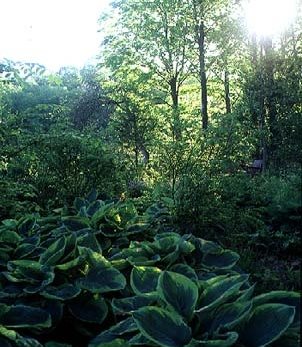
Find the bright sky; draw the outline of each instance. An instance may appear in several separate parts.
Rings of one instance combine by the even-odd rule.
[[[293,23],[298,14],[299,9],[301,9],[301,0],[247,0],[245,3],[245,15],[247,24],[249,31],[263,37],[268,36],[272,37],[279,34],[290,26],[291,23]]]
[[[97,54],[99,53],[99,46],[101,42],[101,34],[97,32],[99,28],[97,22],[101,14],[108,6],[110,0],[0,0],[0,60],[4,58],[19,61],[34,62],[42,64],[50,69],[55,70],[62,66],[70,65],[81,67]]]

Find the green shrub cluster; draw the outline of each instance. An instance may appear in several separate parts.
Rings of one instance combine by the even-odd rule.
[[[4,347],[79,346],[99,347],[138,346],[190,347],[199,346],[244,346],[248,347],[273,346],[298,346],[300,314],[299,293],[279,291],[253,296],[254,285],[249,284],[249,276],[241,271],[236,264],[239,258],[237,253],[224,249],[215,243],[187,234],[183,235],[169,230],[171,226],[169,211],[161,204],[152,205],[140,216],[131,202],[98,200],[94,191],[85,199],[76,198],[73,207],[58,209],[54,215],[42,218],[38,215],[32,214],[17,220],[4,220],[0,229],[0,345]]]
[[[206,232],[207,237],[216,238],[222,242],[240,247],[247,245],[266,250],[276,254],[300,254],[300,239],[301,213],[302,209],[300,188],[301,184],[301,177],[297,174],[288,174],[284,177],[271,175],[263,175],[252,177],[245,173],[226,174],[218,176],[196,170],[190,176],[178,193],[176,201],[176,214],[178,221],[184,225],[189,224],[191,229],[199,232],[202,237]]]

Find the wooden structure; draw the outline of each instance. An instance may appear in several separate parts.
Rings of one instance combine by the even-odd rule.
[[[260,159],[255,159],[251,165],[246,167],[246,172],[254,176],[254,175],[259,174],[263,171],[263,160]]]

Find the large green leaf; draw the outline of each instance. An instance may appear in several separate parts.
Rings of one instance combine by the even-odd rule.
[[[161,271],[159,268],[155,267],[135,266],[132,270],[131,274],[130,279],[131,286],[136,295],[155,292],[157,288],[158,281]]]
[[[284,304],[295,307],[295,316],[294,321],[293,323],[295,327],[300,328],[301,305],[301,297],[299,293],[298,292],[280,291],[273,291],[271,292],[262,294],[255,297],[254,296],[253,302],[253,306],[256,307],[263,304],[268,303],[277,303]]]
[[[235,275],[230,277],[226,277],[222,276],[222,280],[219,275],[219,280],[215,282],[215,278],[211,279],[213,284],[208,286],[204,291],[201,298],[197,312],[203,312],[207,310],[212,309],[225,301],[232,296],[238,294],[239,290],[244,283],[248,280],[248,275]]]
[[[188,265],[184,264],[175,264],[168,270],[174,272],[179,273],[187,277],[193,281],[198,281],[198,278],[196,273],[194,269]]]
[[[232,251],[228,250],[224,250],[219,253],[207,253],[203,256],[202,261],[202,265],[209,268],[230,268],[234,266],[239,259],[240,257],[238,254]]]
[[[194,238],[194,242],[196,249],[197,249],[203,253],[201,254],[214,253],[218,253],[222,251],[223,250],[221,246],[220,246],[216,243],[212,241],[205,240],[200,238]]]
[[[126,334],[137,331],[138,329],[137,325],[132,317],[130,317],[125,320],[124,320],[113,326],[109,329],[105,331],[104,331],[98,335],[89,343],[89,347],[97,347],[101,345],[101,343],[104,343],[113,341],[118,338],[119,338],[125,334]]]
[[[72,345],[63,343],[61,343],[54,341],[50,341],[46,343],[45,346],[46,347],[72,347]]]
[[[79,256],[65,263],[59,264],[56,265],[55,268],[60,270],[63,271],[67,271],[79,266],[83,265],[85,261],[85,256]]]
[[[94,343],[90,343],[89,346],[90,347],[130,347],[129,343],[126,341],[122,339],[115,339],[109,342]]]
[[[40,263],[46,265],[56,265],[58,262],[62,257],[64,255],[66,243],[66,239],[63,235],[62,237],[58,239],[50,245],[46,251],[41,255],[40,259]]]
[[[144,336],[142,333],[138,333],[129,340],[129,344],[132,346],[158,346],[158,344],[156,344],[152,341]]]
[[[110,267],[100,265],[96,265],[90,269],[86,276],[77,280],[76,283],[79,288],[85,289],[93,293],[102,293],[119,290],[123,289],[126,285],[126,280],[122,273],[110,265]]]
[[[15,245],[19,243],[22,239],[22,237],[18,234],[15,232],[11,230],[9,230],[3,229],[5,230],[0,230],[0,236],[1,242]]]
[[[178,314],[170,312],[164,309],[157,307],[150,306],[148,307],[142,308],[132,314],[137,325],[141,333],[149,339],[157,343],[161,346],[168,347],[182,347],[186,344],[191,340],[191,330],[184,322]]]
[[[160,261],[161,257],[157,254],[149,258],[143,256],[137,257],[131,256],[127,258],[127,260],[131,265],[136,266],[150,266],[155,264]]]
[[[233,302],[231,303],[225,304],[218,309],[215,313],[214,319],[211,325],[210,332],[213,332],[217,330],[221,327],[228,330],[231,330],[237,325],[245,318],[246,318],[250,311],[252,307],[252,302]]]
[[[52,286],[50,286],[46,287],[40,294],[40,295],[45,297],[46,298],[63,301],[72,299],[79,295],[81,291],[81,289],[80,289],[75,286],[67,283],[56,287]]]
[[[287,305],[281,304],[276,304],[264,304],[256,307],[251,316],[240,333],[240,340],[248,347],[262,347],[268,345],[280,337],[288,328],[294,319],[295,312],[295,308]]]
[[[3,272],[3,274],[9,281],[18,283],[24,283],[23,291],[29,293],[35,293],[43,289],[44,287],[53,282],[55,276],[53,270],[48,266],[42,265],[38,262],[27,260],[17,260],[15,261],[8,261],[7,266],[9,272]]]
[[[79,297],[73,301],[68,304],[68,307],[73,316],[80,320],[93,323],[101,324],[106,317],[108,313],[108,309],[107,305],[105,301],[102,297],[86,295],[82,297]]]
[[[119,314],[131,313],[133,311],[137,310],[142,307],[150,305],[154,303],[154,298],[150,296],[136,296],[132,297],[119,299],[113,298],[112,302],[112,306],[116,313]]]
[[[181,274],[173,272],[167,271],[163,271],[160,276],[158,283],[158,288],[161,298],[178,313],[182,316],[188,319],[192,317],[198,298],[198,287],[187,277]]]
[[[234,345],[238,339],[238,333],[234,332],[229,332],[225,334],[215,337],[215,339],[211,340],[200,341],[198,340],[192,339],[190,343],[184,347],[229,347]]]
[[[89,223],[89,219],[84,217],[72,216],[62,217],[63,225],[65,226],[71,231],[76,231],[81,229],[88,228],[90,227]]]
[[[0,320],[0,324],[1,324],[9,328],[46,328],[51,326],[51,318],[49,314],[45,311],[39,308],[35,308],[30,306],[18,305],[14,306],[11,306],[8,312],[1,316]]]
[[[34,253],[34,251],[38,248],[34,245],[29,243],[21,243],[23,244],[19,244],[17,248],[15,249],[14,254],[14,258],[16,258],[20,259],[28,257]]]
[[[168,254],[175,251],[176,247],[177,246],[178,246],[181,240],[180,235],[173,233],[173,235],[159,238],[155,239],[157,240],[153,243],[152,247],[156,252],[157,253],[161,254],[163,253]]]

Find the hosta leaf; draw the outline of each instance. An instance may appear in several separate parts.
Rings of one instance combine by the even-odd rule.
[[[180,243],[181,239],[179,235],[175,236],[163,237],[158,239],[154,242],[152,247],[156,252],[157,253],[161,254],[163,253],[168,254],[174,251],[175,251],[177,245]]]
[[[17,221],[13,219],[6,219],[1,222],[5,227],[6,227],[10,229],[15,229],[17,226]]]
[[[158,344],[156,344],[146,337],[143,334],[139,333],[129,340],[130,347],[131,346],[137,346],[135,345],[142,346],[158,346]]]
[[[22,243],[16,248],[14,254],[14,258],[18,258],[19,259],[27,257],[35,251],[37,247],[35,245],[28,243]]]
[[[238,333],[234,332],[228,332],[228,333],[216,337],[212,340],[200,341],[192,339],[190,343],[184,347],[229,347],[234,345],[238,339]]]
[[[183,237],[180,242],[179,247],[180,252],[184,254],[188,254],[194,251],[195,250],[195,246],[190,242],[185,240],[183,240]]]
[[[66,242],[64,254],[60,260],[60,263],[66,263],[66,262],[74,259],[74,258],[77,254],[77,236],[75,232],[73,232],[68,236],[66,236]]]
[[[255,285],[255,284],[246,289],[242,290],[241,290],[237,299],[236,298],[236,302],[244,302],[249,301],[252,297],[254,291]]]
[[[179,273],[187,277],[193,281],[197,281],[198,279],[197,275],[194,269],[188,265],[184,264],[176,264],[169,268],[169,271],[173,271],[174,272]]]
[[[86,277],[78,279],[76,283],[79,288],[85,289],[93,293],[103,293],[123,289],[126,285],[126,280],[122,273],[113,267],[107,268],[102,267],[104,266],[96,266],[91,268],[86,276]]]
[[[55,268],[60,270],[62,271],[66,271],[81,265],[85,262],[85,257],[83,256],[79,256],[69,261],[68,262],[56,265]]]
[[[248,321],[246,323],[240,334],[240,340],[248,347],[260,347],[268,345],[280,337],[287,329],[293,321],[295,313],[295,308],[282,304],[264,304],[256,307]]]
[[[124,314],[126,313],[130,313],[133,311],[137,310],[142,307],[152,305],[150,304],[154,303],[154,298],[150,297],[142,296],[136,296],[132,297],[119,299],[113,298],[112,302],[112,306],[114,310],[115,310],[117,314],[120,313]]]
[[[6,347],[6,346],[10,347],[12,346],[8,341],[8,340],[15,341],[17,338],[18,334],[13,330],[8,329],[5,327],[1,325],[0,326],[0,346]],[[5,337],[7,339],[5,339],[1,337]]]
[[[226,301],[230,297],[238,293],[240,288],[248,279],[248,275],[235,275],[230,277],[224,278],[218,281],[214,282],[215,278],[211,280],[215,283],[207,287],[204,291],[201,299],[199,303],[199,308],[196,312],[202,312],[218,306],[220,304]]]
[[[1,242],[5,243],[5,244],[9,243],[10,244],[18,244],[22,239],[22,237],[20,235],[13,231],[9,230],[0,230],[0,238]]]
[[[93,202],[88,206],[87,211],[88,216],[92,217],[100,208],[104,203],[102,201],[98,200],[97,200]]]
[[[205,240],[200,238],[195,238],[194,241],[196,248],[204,254],[209,253],[217,253],[222,251],[223,250],[221,246],[220,246],[216,243],[212,241]]]
[[[138,295],[146,293],[151,293],[157,290],[158,279],[160,275],[161,271],[160,269],[155,267],[135,266],[132,270],[131,274],[130,279],[131,286],[134,292]]]
[[[97,336],[90,342],[89,347],[95,347],[100,346],[101,343],[111,342],[118,338],[119,338],[125,334],[137,331],[138,329],[137,325],[132,317],[130,317],[125,320],[120,322],[109,329],[103,332]]]
[[[198,287],[187,277],[181,274],[168,271],[163,271],[160,276],[158,283],[158,288],[160,295],[160,297],[178,313],[185,318],[190,319],[192,315],[196,305],[198,298]]]
[[[19,305],[11,306],[9,311],[4,314],[0,319],[0,323],[7,327],[12,328],[46,328],[51,326],[51,318],[49,314],[45,311],[41,309],[29,306]]]
[[[61,320],[63,316],[63,311],[64,305],[62,302],[53,300],[49,300],[45,299],[40,304],[43,309],[44,310],[50,314],[52,323],[52,327],[55,327]]]
[[[239,259],[240,258],[238,254],[232,251],[228,250],[225,250],[220,253],[216,253],[212,254],[213,253],[208,253],[203,256],[202,263],[205,266],[211,268],[230,268],[234,266]]]
[[[82,321],[100,324],[103,322],[106,317],[108,312],[108,308],[106,302],[102,297],[93,296],[89,296],[85,295],[87,296],[79,297],[73,301],[68,304],[69,311],[71,312],[73,316]]]
[[[45,345],[45,347],[72,347],[72,345],[63,343],[56,342],[54,341],[49,341],[51,342],[47,342]]]
[[[128,226],[127,226],[125,231],[126,235],[132,235],[141,233],[145,231],[149,226],[143,219],[142,221],[138,221],[134,223],[132,223]]]
[[[252,302],[233,302],[231,303],[225,304],[216,311],[215,314],[214,319],[211,326],[210,331],[213,332],[217,330],[221,327],[228,330],[231,330],[237,325],[245,318],[246,318],[250,311],[252,307]]]
[[[131,265],[135,266],[149,266],[153,265],[159,261],[161,259],[159,255],[155,255],[149,258],[141,256],[139,257],[135,257],[131,256],[127,258],[127,260]]]
[[[66,242],[66,238],[63,236],[51,244],[45,252],[41,255],[40,259],[40,263],[46,265],[52,266],[57,264],[64,254],[65,250]]]
[[[22,287],[18,286],[19,285],[11,284],[11,283],[7,285],[2,289],[1,288],[0,295],[0,299],[11,298],[21,297],[23,293]]]
[[[293,324],[297,327],[300,327],[301,304],[301,297],[299,293],[298,292],[280,291],[273,291],[268,293],[267,293],[256,296],[253,300],[253,306],[256,307],[263,304],[270,303],[275,303],[286,304],[286,305],[295,307],[295,316]]]
[[[80,211],[82,207],[86,207],[88,203],[87,202],[86,200],[82,198],[76,197],[73,204],[75,208],[78,212]]]
[[[89,347],[130,347],[129,343],[126,341],[122,339],[114,339],[114,340],[110,342],[97,343],[97,344],[91,343],[90,342]]]
[[[43,346],[40,342],[35,339],[27,337],[26,338],[20,335],[19,336],[19,337],[15,342],[16,347],[43,347]]]
[[[72,299],[79,295],[81,291],[81,289],[80,289],[75,286],[71,284],[63,284],[63,285],[56,287],[54,287],[50,286],[45,288],[40,294],[42,296],[46,298],[51,299],[63,301]]]
[[[18,226],[18,232],[22,235],[26,236],[30,234],[31,231],[35,228],[36,224],[36,219],[34,218],[26,218],[25,220],[21,222]]]
[[[134,319],[141,333],[149,339],[154,342],[161,346],[170,347],[182,347],[186,344],[191,340],[191,330],[184,322],[178,314],[170,312],[161,308],[149,306],[149,307],[142,308],[135,312],[133,314]]]
[[[70,216],[66,217],[63,217],[62,219],[63,225],[67,227],[70,231],[76,231],[82,229],[88,228],[90,227],[89,223],[89,219],[84,217],[74,216]]]
[[[98,195],[98,193],[95,188],[91,190],[88,194],[86,198],[86,201],[87,199],[90,203],[96,200]]]
[[[103,252],[102,251],[101,247],[97,240],[95,235],[93,234],[92,230],[90,230],[85,233],[85,234],[78,237],[78,244],[79,246],[88,248],[95,252],[99,253]]]
[[[79,247],[80,255],[81,255],[85,256],[90,266],[92,267],[96,266],[100,268],[110,268],[111,266],[111,264],[101,253],[92,251],[90,248],[84,247]]]
[[[10,308],[11,307],[5,304],[1,303],[0,304],[0,321],[2,316],[4,316],[8,311],[9,313]]]
[[[10,272],[4,272],[3,274],[9,281],[16,282],[21,282],[28,283],[30,286],[26,286],[23,290],[25,291],[32,286],[32,290],[28,291],[33,293],[41,289],[54,281],[54,272],[50,267],[42,265],[38,262],[26,260],[17,260],[15,261],[9,261],[7,266]]]

